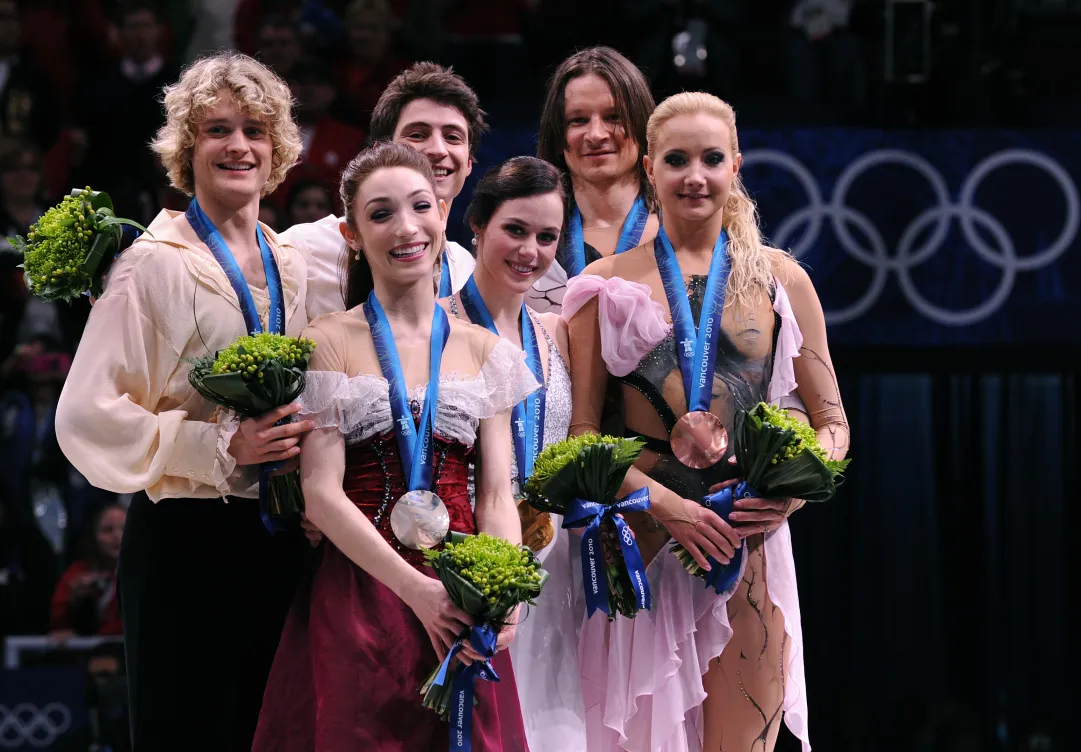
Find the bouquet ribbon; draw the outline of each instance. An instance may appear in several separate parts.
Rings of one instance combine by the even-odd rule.
[[[718,595],[733,589],[739,576],[744,553],[747,543],[743,542],[727,565],[722,565],[712,557],[707,558],[711,568],[705,575],[706,587],[713,587]],[[733,510],[735,501],[739,499],[759,497],[761,495],[744,480],[703,498],[700,504],[716,513],[727,523]]]
[[[615,526],[632,588],[639,608],[649,610],[651,603],[651,596],[643,560],[629,527],[618,513],[632,511],[644,511],[650,507],[648,488],[641,488],[618,501],[608,505],[577,498],[572,501],[565,514],[562,527],[566,529],[585,527],[581,544],[581,554],[588,612],[588,619],[598,608],[610,616],[607,585],[602,554],[600,528],[602,520],[611,519]]]
[[[283,461],[263,462],[259,467],[259,492],[260,516],[266,530],[272,534],[287,529],[286,525],[279,519],[270,514],[270,484],[271,474],[285,465]],[[291,422],[291,418],[287,417],[276,422],[274,426],[280,426]]]
[[[469,644],[477,653],[484,657],[484,661],[476,661],[460,670],[453,679],[453,691],[450,708],[450,727],[449,732],[450,750],[471,750],[471,732],[473,709],[474,684],[477,679],[496,682],[500,680],[490,662],[496,651],[497,634],[494,628],[488,624],[471,627],[468,637]],[[460,639],[449,651],[432,683],[437,686],[442,686],[446,681],[451,661],[464,647]]]
[[[194,197],[185,213],[185,217],[201,241],[207,246],[225,274],[236,296],[248,334],[258,334],[264,330],[250,289],[230,249],[212,221],[201,208]],[[266,278],[269,301],[267,330],[272,333],[285,334],[285,308],[283,288],[277,264],[261,227],[257,225],[256,234]],[[272,518],[269,513],[269,484],[271,472],[281,467],[282,463],[262,463],[259,474],[260,515],[268,532],[273,533],[285,528],[280,522]]]

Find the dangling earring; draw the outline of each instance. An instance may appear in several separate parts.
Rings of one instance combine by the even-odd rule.
[[[359,261],[361,258],[362,253],[362,249],[358,246],[355,250],[355,260]]]
[[[474,235],[471,241],[472,246],[476,247],[477,243],[477,239],[476,235]]]

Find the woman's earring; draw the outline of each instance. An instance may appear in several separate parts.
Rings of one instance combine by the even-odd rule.
[[[471,241],[472,246],[476,247],[475,246],[477,245],[477,239],[476,235],[474,235]]]
[[[362,249],[358,246],[355,250],[355,260],[359,261],[361,258],[362,253]]]

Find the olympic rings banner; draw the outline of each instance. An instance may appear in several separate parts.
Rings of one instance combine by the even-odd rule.
[[[1081,132],[798,130],[740,130],[744,182],[757,202],[769,242],[792,251],[806,266],[824,305],[832,345],[922,346],[1081,343],[1081,281]],[[484,139],[465,196],[488,167],[514,155],[536,152],[536,134],[527,131],[497,130]],[[450,229],[458,228],[467,201],[456,201]]]
[[[1081,202],[1081,133],[1016,133],[997,131],[888,132],[825,129],[801,131],[741,131],[742,179],[758,204],[766,235],[773,245],[791,250],[807,268],[824,306],[832,344],[909,346],[1022,344],[1057,344],[1081,341],[1081,329],[1073,325],[1081,314]]]
[[[48,749],[65,735],[86,723],[84,700],[86,679],[84,670],[78,668],[54,667],[10,670],[0,670],[0,752],[42,750]]]

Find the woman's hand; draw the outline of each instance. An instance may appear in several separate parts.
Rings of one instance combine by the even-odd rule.
[[[663,510],[655,505],[653,511],[654,515],[665,527],[671,536],[686,549],[699,566],[709,572],[710,568],[707,558],[711,557],[723,565],[728,564],[741,544],[739,535],[734,528],[719,517],[716,513],[694,501],[679,498],[674,502],[666,505]]]
[[[418,572],[415,580],[403,598],[406,603],[414,612],[426,630],[440,662],[444,660],[452,645],[473,623],[472,618],[465,612],[453,604],[445,588],[439,580],[428,577]],[[463,663],[469,663],[468,657]]]
[[[764,534],[776,530],[787,517],[789,513],[801,505],[798,499],[785,499],[742,498],[734,502],[734,510],[729,516],[729,521],[734,525],[739,536],[744,539],[760,533]],[[710,488],[711,495],[725,488],[741,482],[741,478],[735,478],[717,484]]]
[[[497,632],[496,652],[507,649],[514,640],[521,607],[520,603],[507,617],[507,623]],[[473,649],[469,642],[465,641],[462,649],[457,656],[462,659],[463,664],[468,665],[475,661],[481,661],[485,659]]]
[[[229,452],[240,466],[261,464],[266,462],[285,461],[296,457],[300,451],[298,444],[302,436],[316,427],[312,421],[298,421],[276,426],[277,422],[300,411],[300,404],[292,403],[273,410],[258,418],[242,420],[230,443]]]
[[[737,500],[734,504],[734,511],[729,516],[730,521],[736,525],[736,529],[741,538],[746,538],[761,533],[769,533],[777,529],[786,518],[792,499],[786,499],[746,498]]]

